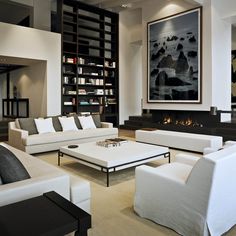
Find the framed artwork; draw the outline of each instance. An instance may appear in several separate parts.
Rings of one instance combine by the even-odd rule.
[[[148,103],[201,103],[201,16],[202,7],[194,9],[151,22],[148,22],[147,27],[147,40],[148,44],[147,47],[148,54],[147,58],[148,84]]]

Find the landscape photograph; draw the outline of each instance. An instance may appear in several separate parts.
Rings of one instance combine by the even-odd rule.
[[[201,59],[200,50],[200,8],[160,20],[148,23],[148,102],[167,102],[200,103],[201,94],[200,87],[201,81],[200,74],[200,57]]]

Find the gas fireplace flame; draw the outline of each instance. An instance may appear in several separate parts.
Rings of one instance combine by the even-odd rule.
[[[163,121],[163,124],[171,124],[172,122],[172,121],[171,117],[165,117]]]
[[[178,119],[174,120],[173,118],[168,116],[169,117],[164,117],[162,123],[163,124],[172,124],[184,126],[197,126],[201,127],[204,125],[197,123],[199,122],[194,121],[190,118],[182,119]]]

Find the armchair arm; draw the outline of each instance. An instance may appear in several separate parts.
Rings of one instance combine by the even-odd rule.
[[[9,128],[8,133],[8,139],[9,145],[10,145],[18,149],[25,151],[25,146],[23,144],[23,139],[26,139],[28,136],[28,131],[15,128]]]
[[[101,122],[102,126],[102,128],[113,128],[113,123],[107,122]]]
[[[29,179],[16,182],[2,185],[0,187],[0,206],[6,205],[9,204],[34,197],[38,196],[44,193],[52,190],[63,196],[69,200],[70,199],[69,194],[69,176],[64,174],[51,174],[49,175],[41,176],[37,177],[33,177]]]
[[[169,178],[168,174],[165,174],[165,170],[162,166],[155,168],[148,166],[142,166],[136,167],[135,174],[135,187],[134,208],[135,212],[144,217],[145,217],[146,212],[156,212],[156,210],[164,213],[167,209],[175,209],[182,205],[179,203],[186,188],[186,181],[181,178]],[[164,164],[165,168],[169,168],[173,170],[173,167],[178,163],[172,163],[170,164]],[[172,197],[174,192],[174,198]]]
[[[175,158],[175,162],[186,164],[192,166],[194,166],[199,159],[200,159],[200,157],[188,154],[187,154],[180,153],[176,155]]]

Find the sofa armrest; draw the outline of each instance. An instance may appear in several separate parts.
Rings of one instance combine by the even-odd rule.
[[[2,185],[0,187],[0,206],[2,206],[16,202],[34,197],[41,195],[46,192],[50,191],[54,191],[61,195],[67,199],[70,200],[69,183],[70,180],[68,175],[62,174],[51,174],[49,175],[41,176],[37,177],[33,177],[29,179],[16,182]]]
[[[10,145],[18,149],[25,151],[25,146],[23,144],[23,139],[26,139],[28,136],[28,131],[20,129],[14,128],[9,128],[8,133],[8,139],[9,145]]]
[[[101,122],[102,126],[102,128],[113,128],[113,123],[107,122]]]
[[[196,162],[200,159],[200,157],[188,154],[187,154],[180,153],[176,155],[175,158],[175,162],[186,164],[192,166],[194,166]]]

